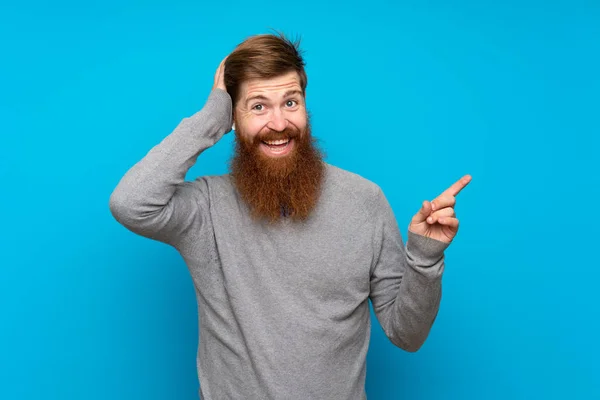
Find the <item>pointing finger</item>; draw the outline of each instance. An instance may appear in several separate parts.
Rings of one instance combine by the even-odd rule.
[[[444,192],[439,196],[431,202],[432,208],[433,210],[437,210],[442,209],[448,207],[454,207],[454,206],[456,202],[456,198]]]
[[[448,194],[452,196],[456,196],[471,180],[472,179],[471,175],[465,175],[451,186],[447,189],[445,190],[443,194]]]

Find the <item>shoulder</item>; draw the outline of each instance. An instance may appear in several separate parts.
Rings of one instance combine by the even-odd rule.
[[[234,194],[234,189],[230,174],[224,174],[220,175],[207,175],[198,177],[193,181],[189,182],[190,185],[207,196],[214,197],[225,197]]]
[[[383,193],[379,185],[372,181],[356,173],[326,163],[326,177],[325,181],[326,189],[332,195],[353,203],[358,207],[369,209],[380,202]]]
[[[338,167],[330,164],[326,163],[326,180],[328,184],[335,185],[339,190],[350,193],[360,197],[367,196],[367,197],[375,195],[382,190],[380,188],[374,181],[369,180],[358,174]]]

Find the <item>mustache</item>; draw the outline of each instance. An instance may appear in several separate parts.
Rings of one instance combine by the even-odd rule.
[[[258,144],[263,141],[269,141],[283,139],[295,139],[301,137],[301,132],[297,128],[293,127],[289,127],[282,131],[269,130],[255,136],[253,139],[254,144]]]
[[[240,197],[249,207],[253,218],[262,219],[274,223],[286,217],[294,221],[306,220],[312,213],[320,196],[321,186],[324,176],[323,155],[313,140],[310,124],[302,128],[289,124],[284,131],[276,131],[266,128],[253,135],[247,135],[241,130],[236,131],[235,142],[235,151],[230,161],[230,170]],[[292,153],[285,157],[272,159],[260,152],[261,140],[276,140],[279,139],[290,139],[296,141]]]

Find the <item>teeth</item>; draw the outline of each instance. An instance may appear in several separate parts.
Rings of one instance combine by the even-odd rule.
[[[290,141],[288,140],[290,139],[282,139],[278,140],[266,141],[264,142],[270,145],[280,145],[285,144]]]

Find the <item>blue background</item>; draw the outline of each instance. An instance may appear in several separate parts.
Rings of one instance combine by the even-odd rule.
[[[111,218],[107,199],[123,174],[186,117],[202,107],[210,91],[218,62],[247,36],[279,29],[291,36],[301,35],[309,79],[307,99],[315,132],[331,163],[360,174],[380,184],[394,209],[404,236],[410,219],[425,198],[430,200],[467,172],[474,179],[458,197],[459,234],[447,252],[443,302],[430,337],[418,353],[406,353],[390,344],[374,318],[366,386],[369,399],[600,399],[598,215],[599,181],[600,4],[596,1],[482,1],[344,2],[247,2],[111,1],[99,2],[22,2],[18,5],[3,4],[0,13],[0,157],[2,220],[0,298],[0,399],[194,399],[197,395],[195,360],[197,341],[196,306],[192,283],[182,259],[171,247],[132,234]],[[231,151],[231,134],[205,153],[187,176],[224,173]]]

